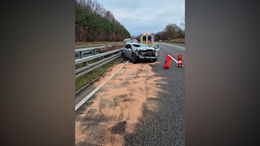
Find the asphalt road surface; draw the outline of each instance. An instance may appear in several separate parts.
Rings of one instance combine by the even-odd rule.
[[[165,58],[165,56],[170,55],[176,59],[179,53],[183,54],[183,60],[185,60],[185,49],[170,44],[162,43],[160,45],[160,54],[157,62],[141,62],[136,64],[128,63],[118,65],[105,75],[108,76],[115,74],[111,79],[104,77],[76,98],[76,103],[88,94],[100,84],[106,80],[106,84],[99,90],[82,106],[76,111],[75,132],[76,145],[87,145],[91,146],[106,145],[146,146],[184,146],[184,68],[178,68],[173,60],[171,63],[170,69],[163,69]]]

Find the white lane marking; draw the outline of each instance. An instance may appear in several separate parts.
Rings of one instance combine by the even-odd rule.
[[[126,64],[130,61],[127,61],[115,72],[105,81],[96,88],[90,93],[81,100],[75,107],[75,111],[80,107],[92,96],[100,89],[104,86],[106,82],[116,75],[124,66],[124,64]]]

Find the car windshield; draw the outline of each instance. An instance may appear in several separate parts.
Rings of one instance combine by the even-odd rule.
[[[142,47],[149,47],[145,44],[133,44],[133,46],[137,48]]]

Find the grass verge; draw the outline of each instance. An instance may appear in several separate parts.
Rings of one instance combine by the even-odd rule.
[[[75,91],[79,90],[80,88],[89,83],[105,72],[110,68],[116,64],[117,64],[123,61],[124,59],[120,57],[116,59],[96,69],[82,76],[75,79]]]
[[[121,41],[115,42],[111,42],[101,41],[99,42],[76,42],[75,45],[75,49],[80,48],[86,47],[90,47],[104,45],[123,45],[123,42]]]

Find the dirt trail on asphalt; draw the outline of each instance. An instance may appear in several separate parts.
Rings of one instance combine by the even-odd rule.
[[[162,77],[156,76],[152,69],[151,64],[154,63],[136,64],[129,63],[124,65],[123,69],[118,73],[103,86],[95,95],[92,99],[88,101],[86,106],[84,106],[81,113],[76,116],[75,127],[75,133],[76,145],[86,144],[93,145],[110,145],[117,146],[124,145],[124,134],[129,133],[135,133],[135,125],[140,121],[138,120],[142,117],[144,104],[149,110],[156,111],[157,108],[156,100],[149,100],[153,98],[158,98],[158,94],[164,92],[160,87],[161,84],[164,84]]]

